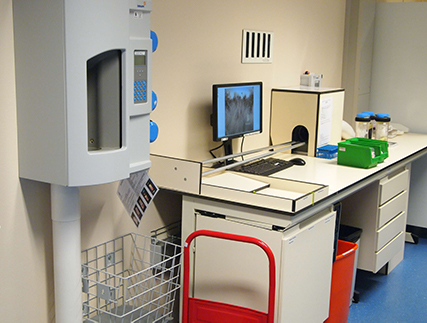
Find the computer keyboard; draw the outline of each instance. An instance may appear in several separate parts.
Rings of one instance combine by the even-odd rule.
[[[240,172],[253,174],[267,176],[282,170],[290,167],[294,165],[293,163],[285,160],[274,158],[265,158],[267,159],[262,159],[246,164],[240,165],[232,168],[229,170]]]

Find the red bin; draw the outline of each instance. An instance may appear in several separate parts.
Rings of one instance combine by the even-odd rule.
[[[355,243],[347,242],[342,240],[338,240],[337,253],[336,261],[334,262],[332,270],[332,278],[330,298],[329,318],[324,322],[331,323],[346,323],[348,318],[351,295],[353,274],[355,257],[355,252],[359,246]]]

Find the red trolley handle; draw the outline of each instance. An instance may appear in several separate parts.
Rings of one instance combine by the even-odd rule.
[[[183,291],[183,322],[187,323],[188,321],[189,286],[189,267],[190,257],[189,248],[193,239],[199,236],[206,236],[228,240],[254,244],[263,249],[267,256],[269,261],[269,287],[268,304],[267,323],[274,323],[275,295],[275,261],[274,254],[266,243],[258,239],[251,237],[241,235],[231,234],[207,230],[199,230],[190,234],[187,238],[184,245],[184,268]]]

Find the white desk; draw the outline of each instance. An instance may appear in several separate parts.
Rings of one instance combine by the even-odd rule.
[[[406,134],[392,139],[397,145],[389,149],[389,157],[382,163],[370,169],[362,169],[337,165],[336,159],[330,160],[311,157],[301,157],[308,162],[304,167],[294,166],[283,171],[276,173],[273,177],[287,181],[294,181],[298,184],[304,183],[313,186],[317,189],[327,186],[327,193],[322,192],[315,204],[308,207],[301,211],[292,212],[284,208],[269,205],[264,207],[258,203],[260,194],[239,194],[235,197],[230,195],[231,191],[224,193],[222,197],[219,189],[215,194],[205,188],[202,182],[202,175],[203,169],[201,161],[189,160],[178,156],[150,155],[153,165],[150,172],[158,185],[162,188],[188,195],[217,199],[226,202],[233,202],[249,206],[260,207],[281,212],[282,226],[291,226],[311,216],[327,206],[339,201],[360,189],[378,180],[427,153],[427,135],[415,134]],[[295,156],[283,153],[282,156],[287,159]]]
[[[272,248],[278,263],[278,278],[276,298],[277,307],[275,319],[279,322],[293,322],[304,317],[311,322],[322,322],[328,315],[329,293],[334,225],[335,214],[331,207],[335,202],[348,201],[358,194],[376,192],[381,182],[404,171],[409,186],[410,162],[427,153],[427,135],[406,134],[390,140],[398,144],[389,149],[389,157],[382,163],[372,169],[361,169],[337,165],[335,160],[329,160],[310,157],[301,157],[307,161],[305,167],[294,166],[264,179],[279,187],[294,181],[299,188],[308,191],[314,202],[291,211],[287,200],[271,204],[272,198],[263,196],[261,191],[255,193],[207,188],[202,179],[202,166],[201,162],[163,156],[152,155],[153,167],[151,171],[153,178],[160,187],[179,192],[183,195],[183,226],[182,233],[183,241],[193,230],[204,229],[214,229],[227,232],[253,235],[265,240]],[[203,253],[209,257],[197,256],[195,261],[197,277],[191,276],[202,286],[195,289],[199,296],[209,295],[209,282],[216,281],[219,287],[215,297],[224,297],[228,303],[227,293],[234,300],[239,300],[240,296],[230,294],[227,287],[232,285],[249,271],[238,265],[233,257],[225,255],[233,252],[233,248],[219,244],[204,244]],[[380,204],[378,193],[369,204],[369,214],[365,214],[361,219],[367,243],[365,248],[361,243],[361,249],[367,250],[362,262],[368,263],[368,270],[376,271],[384,263],[391,262],[390,271],[403,259],[403,248],[404,240],[402,231],[395,240],[390,240],[391,245],[383,252],[378,254],[371,244],[379,245],[378,239],[386,239],[377,228],[378,224],[376,204]],[[255,269],[255,276],[246,276],[242,281],[251,282],[239,286],[243,295],[251,295],[249,302],[237,305],[250,306],[261,303],[257,297],[266,293],[262,272],[252,264],[250,269]],[[212,264],[205,264],[215,253],[232,263],[231,273],[227,273]],[[399,230],[404,231],[407,213],[403,212],[398,221]],[[298,248],[290,247],[295,241],[302,241]],[[235,254],[246,254],[236,248]],[[281,154],[286,159],[294,156]],[[213,251],[204,248],[208,246],[213,247]],[[397,230],[395,223],[392,230]],[[280,227],[278,231],[272,227]]]
[[[307,161],[303,172],[299,167],[294,167],[275,174],[275,176],[279,176],[283,178],[325,184],[329,186],[329,196],[347,189],[361,181],[371,180],[377,174],[385,171],[389,172],[391,167],[397,167],[411,162],[421,156],[427,153],[427,135],[419,134],[406,134],[389,140],[398,144],[390,147],[389,148],[389,157],[382,163],[375,167],[368,169],[349,167],[337,165],[336,159],[330,160],[311,157],[301,157]]]

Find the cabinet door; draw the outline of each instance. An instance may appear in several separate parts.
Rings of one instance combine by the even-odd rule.
[[[321,216],[317,216],[313,220],[309,219],[296,227],[284,232],[284,238],[282,242],[281,287],[279,322],[322,322],[328,318],[329,314],[329,305],[331,282],[331,277],[333,254],[333,249],[335,226],[335,212],[326,212]]]
[[[267,312],[268,296],[268,260],[263,250],[256,246],[239,242],[203,237],[197,237],[195,244],[194,297],[216,301],[250,308]],[[222,219],[197,215],[196,222],[196,230],[203,229],[254,237],[263,241],[270,247],[274,254],[276,263],[276,283],[279,278],[278,266],[280,262],[282,233],[275,231]],[[276,295],[278,295],[277,288],[276,286]]]
[[[198,215],[196,219],[196,230],[204,229],[250,236],[255,237],[267,243],[275,255],[276,267],[276,302],[275,321],[281,323],[292,322],[322,322],[328,317],[335,222],[335,212],[325,211],[284,232],[269,230],[264,227],[222,219],[214,218]],[[254,246],[231,241],[219,240],[200,236],[196,241],[195,252],[194,297],[222,302],[251,308],[265,312],[267,311],[268,279],[268,265],[267,258],[262,250]]]

